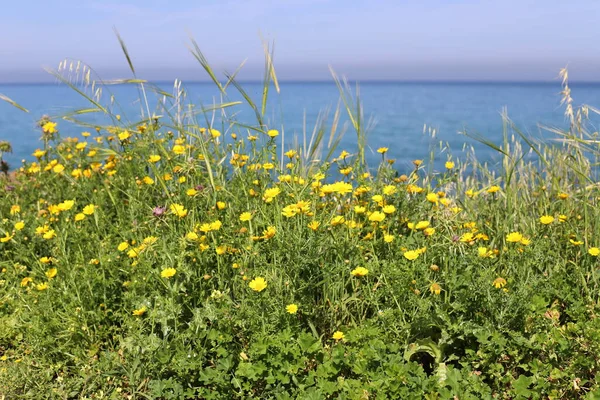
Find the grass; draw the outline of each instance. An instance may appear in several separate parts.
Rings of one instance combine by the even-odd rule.
[[[599,398],[600,337],[599,299],[600,195],[595,176],[599,144],[586,119],[594,108],[573,106],[565,70],[563,85],[569,130],[553,129],[560,143],[534,143],[506,117],[503,144],[473,137],[502,154],[502,163],[489,168],[471,157],[459,161],[444,148],[427,162],[415,160],[413,170],[401,175],[382,147],[379,166],[365,164],[366,132],[359,96],[334,75],[342,98],[330,124],[324,112],[310,135],[290,140],[267,107],[268,96],[279,90],[270,46],[265,46],[264,90],[256,103],[230,73],[222,84],[195,42],[192,52],[218,87],[221,98],[212,105],[191,105],[181,82],[175,82],[173,93],[166,93],[140,78],[103,83],[87,65],[64,63],[53,74],[89,101],[91,108],[76,110],[59,118],[43,118],[39,124],[43,147],[8,180],[4,181],[0,203],[0,398],[107,398],[111,399],[190,398],[338,398],[361,399],[408,398]],[[140,96],[140,116],[120,115],[118,100],[110,95],[111,84],[138,85]],[[342,112],[346,114],[357,136],[357,153],[351,154],[338,147]],[[60,129],[66,122],[81,125],[81,137],[61,137]],[[236,109],[250,106],[256,121],[239,121]],[[227,90],[239,90],[246,104],[229,100]],[[106,124],[91,124],[84,116],[97,113]],[[133,74],[135,69],[123,41],[118,37]],[[442,156],[446,166],[438,172],[433,165]]]

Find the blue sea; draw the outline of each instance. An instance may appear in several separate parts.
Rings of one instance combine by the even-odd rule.
[[[446,83],[366,82],[360,83],[360,97],[366,121],[372,121],[368,137],[369,150],[367,156],[373,162],[381,157],[374,151],[379,147],[389,147],[388,157],[397,159],[398,169],[408,168],[412,159],[429,158],[430,150],[441,141],[448,143],[454,155],[460,156],[465,144],[474,146],[479,160],[495,162],[498,158],[493,151],[462,134],[465,131],[482,135],[491,140],[500,143],[502,139],[502,110],[506,108],[509,116],[522,131],[536,139],[550,139],[555,136],[544,131],[540,126],[568,127],[561,104],[560,81],[550,83]],[[35,123],[43,114],[58,117],[78,108],[93,107],[68,86],[57,84],[0,84],[0,92],[28,109],[30,113],[25,113],[0,100],[0,139],[12,142],[13,153],[4,156],[14,168],[23,160],[32,160],[31,153],[40,146],[40,132]],[[285,128],[286,143],[291,145],[294,135],[301,144],[305,125],[309,138],[320,111],[330,109],[330,123],[339,100],[339,93],[334,83],[310,82],[283,82],[279,96],[271,89],[267,119],[274,128],[280,128],[282,121]],[[104,92],[104,105],[110,102],[109,90],[119,103],[123,120],[138,121],[140,112],[137,86],[109,86]],[[191,102],[206,106],[221,102],[213,83],[183,83]],[[572,83],[571,87],[574,104],[587,104],[600,107],[600,83]],[[241,122],[255,123],[254,115],[247,106],[238,106],[227,111],[238,112],[237,119]],[[261,83],[242,83],[243,87],[260,106],[262,87]],[[59,119],[59,127],[62,135],[76,135],[85,129]],[[353,149],[356,142],[355,134],[349,126],[339,147]],[[231,100],[241,100],[234,87],[227,89]],[[425,125],[437,131],[435,138],[423,133]],[[173,92],[172,84],[158,83],[159,87],[169,93]],[[99,116],[86,115],[87,121],[100,122]],[[347,124],[348,118],[344,115],[339,126]],[[160,110],[150,109],[158,114],[165,114]]]

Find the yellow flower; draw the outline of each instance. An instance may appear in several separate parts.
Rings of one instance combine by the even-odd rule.
[[[82,212],[86,215],[90,215],[94,214],[95,211],[97,207],[93,204],[90,204],[84,207]]]
[[[320,224],[320,222],[316,221],[311,221],[308,225],[308,226],[311,230],[315,231],[319,228]]]
[[[420,221],[413,227],[418,230],[423,230],[429,227],[430,223],[429,221]]]
[[[76,222],[77,221],[80,221],[86,218],[85,214],[81,213],[77,213],[79,214],[76,214],[74,218]]]
[[[182,145],[177,145],[179,144],[175,145],[174,145],[172,149],[173,153],[178,154],[176,155],[181,155],[185,153],[185,147]]]
[[[459,241],[465,243],[470,243],[474,241],[475,241],[475,235],[471,232],[467,232],[460,236],[460,238]]]
[[[71,209],[74,206],[75,202],[74,200],[66,200],[61,203],[58,204],[58,207],[60,211],[67,211]]]
[[[48,211],[51,215],[55,215],[60,213],[60,207],[57,205],[49,205],[48,207]]]
[[[186,195],[191,197],[196,195],[199,192],[196,189],[192,188],[191,188],[186,191]]]
[[[276,232],[276,228],[273,226],[268,226],[263,232],[263,239],[267,240],[275,236]]]
[[[588,249],[588,253],[592,256],[596,257],[600,255],[600,248],[594,247],[592,247]]]
[[[391,185],[386,185],[383,189],[383,193],[386,195],[392,195],[396,193],[397,192],[397,188],[395,186]]]
[[[455,167],[455,163],[451,161],[447,161],[445,164],[445,168],[449,170],[453,169]]]
[[[439,197],[437,193],[428,193],[426,196],[426,200],[431,203],[434,204],[438,204],[439,200]]]
[[[53,172],[59,174],[63,172],[65,168],[62,164],[56,164],[52,169]]]
[[[174,204],[170,205],[170,211],[174,214],[178,216],[180,218],[182,218],[186,216],[188,212],[184,207],[183,205],[179,204]]]
[[[429,289],[432,294],[438,295],[440,294],[442,289],[440,285],[439,284],[434,282],[434,283],[431,284]]]
[[[50,230],[42,235],[43,238],[47,240],[49,240],[57,236],[55,231],[54,229],[50,229]]]
[[[540,223],[546,225],[551,224],[555,220],[553,216],[545,215],[544,215],[539,218]]]
[[[395,238],[394,235],[386,234],[384,236],[384,240],[386,243],[390,243],[393,242]]]
[[[260,292],[266,288],[267,287],[267,283],[265,279],[261,277],[257,277],[250,282],[249,285],[250,288],[255,291]]]
[[[244,212],[239,216],[240,221],[245,222],[247,222],[251,220],[252,218],[252,214],[249,212]]]
[[[352,172],[353,168],[351,167],[348,167],[340,169],[340,173],[347,176],[348,175]]]
[[[377,152],[381,154],[385,154],[389,149],[386,147],[381,147],[377,149]]]
[[[150,155],[148,159],[148,162],[153,163],[155,163],[161,160],[161,156],[159,155]]]
[[[19,205],[12,205],[10,209],[10,214],[13,215],[20,213],[21,209]]]
[[[344,182],[335,182],[335,183],[323,185],[321,188],[321,192],[323,195],[335,193],[341,194],[352,193],[353,189],[352,184]]]
[[[47,289],[48,287],[48,283],[44,282],[46,283],[41,283],[36,285],[36,289],[39,291],[42,291]]]
[[[215,249],[216,254],[218,255],[222,255],[226,253],[227,251],[227,246],[225,245],[220,245],[222,246],[217,246]]]
[[[151,177],[147,176],[142,179],[142,180],[144,184],[148,185],[152,185],[154,184],[154,180]]]
[[[87,142],[81,142],[83,143],[79,143],[76,145],[76,149],[79,150],[84,150],[86,148],[87,144]]]
[[[141,308],[133,310],[132,313],[135,316],[142,316],[147,310],[146,306],[142,306]]]
[[[298,210],[299,211],[295,203],[287,206],[282,209],[282,215],[288,218],[290,218],[298,214]]]
[[[559,199],[564,200],[568,198],[569,196],[569,194],[565,193],[559,193],[558,196]]]
[[[33,279],[30,277],[26,277],[21,280],[20,285],[21,287],[25,287],[29,285],[29,283],[33,282]]]
[[[431,235],[435,234],[435,228],[434,228],[428,227],[430,228],[426,228],[423,230],[423,234],[426,236],[433,236]]]
[[[124,131],[120,133],[119,132],[118,137],[120,141],[124,141],[128,139],[131,135],[128,131]]]
[[[500,277],[497,277],[492,283],[493,286],[498,289],[503,288],[507,283],[507,282],[504,278]]]
[[[418,258],[420,254],[418,251],[410,250],[409,251],[405,251],[403,254],[404,257],[409,260],[412,261]]]
[[[46,275],[48,279],[50,279],[54,278],[57,274],[57,268],[51,268],[45,272],[45,276]]]
[[[357,277],[359,277],[366,276],[368,273],[369,272],[367,268],[362,267],[358,267],[351,271],[351,275]]]
[[[344,339],[345,336],[343,332],[339,331],[337,331],[333,333],[332,338],[337,341]]]
[[[385,218],[385,214],[381,212],[377,211],[376,211],[372,213],[371,214],[368,219],[372,222],[382,222]]]
[[[567,221],[568,217],[567,215],[561,214],[558,217],[559,222],[561,222],[562,223]]]
[[[23,229],[25,225],[23,221],[19,221],[14,224],[14,226],[15,230],[19,231]]]
[[[330,222],[331,226],[335,226],[343,224],[345,222],[345,218],[342,216],[334,216],[331,220]]]
[[[220,229],[222,225],[221,221],[217,220],[213,222],[209,225],[211,231],[216,231]]]
[[[143,244],[146,245],[151,245],[157,242],[158,240],[158,238],[154,236],[149,236],[143,239]]]
[[[510,232],[506,237],[506,239],[508,242],[515,243],[521,242],[522,238],[523,240],[523,236],[521,233],[517,232]]]
[[[290,314],[296,314],[298,310],[298,306],[295,304],[290,304],[286,306],[286,312]]]
[[[199,238],[198,234],[194,232],[188,232],[185,237],[187,240],[194,241],[198,240]]]
[[[56,128],[57,124],[58,123],[48,121],[42,126],[42,130],[45,134],[46,133],[52,134],[57,132]]]
[[[212,138],[217,138],[221,136],[221,132],[215,129],[210,129],[210,133]]]
[[[263,195],[263,201],[267,202],[268,203],[272,202],[273,199],[280,194],[281,190],[277,187],[273,187],[275,188],[270,188],[266,189]]]
[[[39,149],[35,149],[37,150],[33,153],[32,154],[33,156],[39,159],[43,157],[46,153],[46,151]]]
[[[382,210],[385,214],[391,214],[395,212],[396,210],[395,206],[391,205],[387,205],[383,207]]]
[[[493,252],[486,247],[478,247],[478,256],[484,258],[488,258],[492,257],[493,253]]]
[[[495,193],[499,191],[500,189],[500,187],[496,185],[494,185],[489,188],[488,187],[487,193]]]
[[[222,210],[226,208],[226,203],[222,201],[217,201],[216,205],[218,210]]]
[[[168,279],[174,276],[176,273],[177,272],[175,268],[169,267],[171,268],[167,268],[161,271],[161,277]]]
[[[355,207],[354,205],[354,212],[358,214],[361,214],[365,212],[367,207],[361,206],[356,205]]]
[[[279,132],[277,130],[273,129],[269,130],[268,129],[267,135],[272,138],[273,138],[279,135]]]
[[[117,248],[118,248],[118,250],[122,252],[126,250],[129,246],[128,242],[126,241],[124,241],[120,243]]]

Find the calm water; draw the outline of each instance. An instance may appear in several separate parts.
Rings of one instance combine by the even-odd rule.
[[[438,130],[436,142],[441,140],[449,143],[454,154],[460,154],[465,143],[474,145],[479,158],[494,161],[495,156],[487,149],[458,133],[464,130],[480,133],[493,140],[500,141],[502,133],[501,110],[506,107],[511,118],[524,131],[536,138],[551,136],[539,128],[539,124],[564,127],[566,123],[560,103],[560,84],[555,83],[361,83],[360,94],[366,117],[372,116],[376,123],[369,135],[370,159],[375,160],[379,157],[374,151],[382,145],[390,148],[390,157],[397,158],[399,170],[409,164],[411,159],[428,157],[430,147],[435,142],[422,132],[425,124]],[[10,140],[15,152],[6,158],[13,166],[17,166],[21,159],[31,159],[31,152],[41,145],[39,131],[35,126],[35,121],[44,114],[54,116],[61,115],[75,108],[91,107],[79,95],[64,85],[43,84],[39,85],[0,85],[0,91],[30,110],[28,115],[0,101],[0,140]],[[271,99],[271,111],[266,119],[276,124],[283,120],[288,140],[295,133],[301,143],[305,117],[309,136],[319,112],[327,107],[335,108],[339,95],[334,83],[281,83],[281,95]],[[140,113],[136,87],[131,86],[115,86],[110,89],[123,107],[119,113],[133,122]],[[583,84],[572,84],[572,93],[576,104],[585,103],[600,107],[600,84]],[[207,105],[212,103],[216,93],[212,84],[204,83],[185,84],[190,100]],[[242,85],[252,97],[260,102],[261,85],[254,83]],[[61,134],[75,135],[84,130],[66,122],[60,122]],[[238,120],[253,123],[253,116],[248,107],[239,106]],[[349,128],[340,147],[352,149],[355,142],[355,135]],[[233,100],[240,98],[232,87],[229,93]],[[171,85],[160,85],[165,91],[172,92]]]

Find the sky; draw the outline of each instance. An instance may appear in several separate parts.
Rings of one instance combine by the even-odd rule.
[[[125,41],[140,77],[155,80],[207,80],[206,76],[189,51],[190,37],[195,39],[215,70],[233,72],[242,61],[247,61],[238,78],[250,80],[261,79],[264,62],[263,40],[275,42],[275,67],[280,80],[330,80],[329,66],[350,79],[365,80],[550,81],[556,78],[560,68],[568,65],[572,81],[600,81],[600,56],[596,42],[600,35],[600,0],[255,0],[22,0],[3,1],[0,19],[0,82],[37,82],[51,79],[42,67],[56,68],[64,58],[80,60],[93,67],[105,79],[129,77],[127,65],[113,31],[117,28]]]

